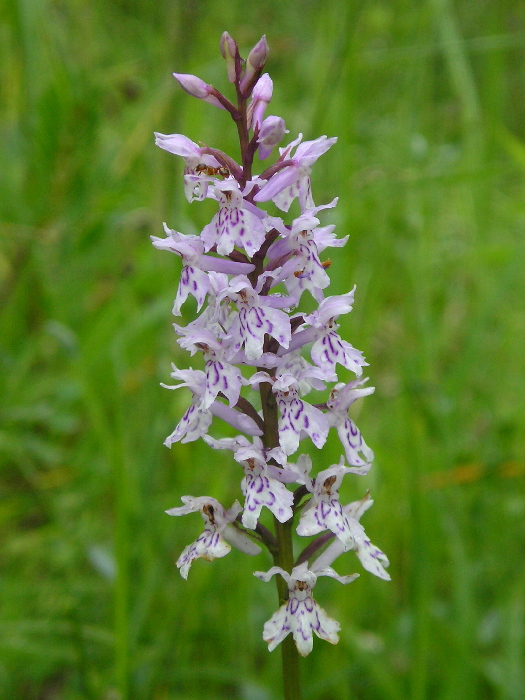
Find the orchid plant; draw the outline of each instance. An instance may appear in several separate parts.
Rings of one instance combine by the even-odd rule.
[[[369,540],[359,518],[374,503],[367,492],[361,500],[344,505],[339,500],[339,488],[346,475],[366,475],[375,457],[348,412],[352,403],[374,391],[361,376],[366,363],[362,353],[340,337],[338,319],[353,309],[355,287],[345,294],[328,296],[330,259],[323,262],[320,255],[329,247],[341,248],[349,238],[337,239],[332,225],[321,225],[319,214],[337,205],[337,200],[315,206],[310,177],[313,164],[338,140],[324,136],[306,142],[301,135],[279,150],[278,159],[258,175],[251,174],[255,155],[264,162],[288,132],[282,117],[264,115],[272,96],[273,82],[264,69],[269,51],[264,35],[243,61],[236,42],[224,31],[219,45],[236,97],[235,103],[195,75],[173,74],[185,92],[229,113],[237,128],[240,146],[240,164],[219,149],[197,144],[182,134],[156,134],[156,145],[184,159],[184,191],[188,201],[216,200],[219,210],[197,237],[165,227],[165,238],[152,237],[154,247],[174,253],[182,259],[182,272],[173,308],[176,317],[189,296],[195,297],[198,316],[186,326],[173,324],[181,347],[192,355],[201,354],[203,369],[180,369],[173,364],[169,389],[188,388],[192,402],[164,444],[204,440],[211,449],[230,451],[240,470],[243,505],[237,500],[227,509],[212,496],[182,496],[183,505],[166,511],[174,517],[199,512],[204,521],[204,530],[181,554],[176,564],[185,580],[195,560],[225,557],[233,546],[249,555],[257,555],[266,546],[275,564],[267,571],[253,574],[264,583],[276,576],[280,607],[264,625],[263,637],[271,651],[282,642],[285,699],[301,697],[298,659],[313,650],[313,634],[335,645],[340,627],[314,600],[312,591],[319,576],[329,576],[346,585],[359,574],[340,576],[331,566],[337,557],[353,549],[365,570],[388,581],[387,557]],[[344,453],[339,462],[313,473],[311,457],[303,452],[292,459],[306,437],[321,451],[331,428],[336,430]],[[297,198],[301,213],[289,223],[261,208],[271,202],[285,215]],[[209,430],[220,421],[234,427],[235,437],[213,437]],[[293,531],[300,537],[313,538],[295,559]],[[338,365],[351,371],[356,379],[346,383],[338,382]],[[273,513],[273,531],[259,521],[263,507]],[[306,292],[313,298],[316,309],[308,314],[300,308]],[[310,404],[306,398],[311,391],[326,392],[324,401]]]

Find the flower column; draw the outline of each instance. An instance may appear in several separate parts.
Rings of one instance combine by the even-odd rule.
[[[366,570],[388,581],[386,556],[369,541],[359,519],[372,503],[368,494],[359,502],[341,505],[338,490],[345,475],[366,475],[374,457],[347,411],[354,401],[373,392],[360,378],[366,361],[361,353],[338,335],[338,317],[352,310],[355,288],[343,295],[325,296],[330,280],[321,256],[327,247],[342,247],[347,239],[336,239],[333,226],[322,226],[318,214],[338,202],[314,206],[309,175],[314,164],[337,140],[324,136],[303,143],[302,135],[280,150],[278,159],[258,176],[251,175],[255,154],[264,161],[287,133],[282,117],[264,115],[274,87],[268,74],[262,74],[269,50],[264,36],[243,61],[236,43],[225,31],[219,44],[236,97],[235,103],[194,75],[173,74],[181,86],[191,95],[230,113],[236,126],[240,145],[240,164],[219,149],[193,143],[187,136],[156,134],[156,145],[184,159],[184,191],[189,201],[215,199],[219,210],[199,236],[190,236],[165,227],[166,238],[153,237],[153,245],[181,257],[183,268],[172,312],[177,316],[190,294],[197,302],[197,317],[185,327],[174,324],[180,346],[193,355],[202,355],[201,369],[173,369],[172,377],[180,383],[166,388],[188,387],[192,395],[191,405],[164,444],[203,439],[213,449],[229,450],[242,468],[240,487],[245,504],[236,500],[228,510],[212,496],[182,496],[183,505],[166,511],[173,517],[199,511],[205,524],[203,533],[183,551],[176,564],[185,579],[195,559],[209,560],[226,556],[233,546],[250,555],[257,555],[265,545],[275,562],[267,573],[255,572],[256,577],[267,582],[276,574],[280,608],[264,626],[263,637],[271,650],[282,642],[284,698],[301,698],[298,659],[312,651],[314,635],[336,644],[339,627],[315,601],[311,592],[319,576],[329,576],[346,585],[358,575],[339,576],[330,566],[344,552],[354,550]],[[345,453],[339,463],[313,471],[308,454],[295,455],[306,437],[319,449],[324,446],[331,428],[335,428]],[[296,199],[301,213],[288,224],[260,207],[269,201],[287,214]],[[315,537],[295,559],[293,548],[293,531],[300,537]],[[309,315],[301,311],[302,296],[307,291],[318,305]],[[354,373],[358,379],[346,384],[338,382],[337,371],[340,365]],[[305,399],[311,390],[327,391],[326,401],[313,405]],[[221,421],[239,434],[235,437],[214,437],[209,431],[220,431]],[[264,507],[273,513],[273,533],[259,521]]]

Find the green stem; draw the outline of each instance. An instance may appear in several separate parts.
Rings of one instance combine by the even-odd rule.
[[[290,633],[281,643],[283,681],[284,700],[301,700],[300,658],[292,635]],[[274,560],[275,565],[280,567],[289,572],[293,569],[293,549],[292,536],[293,518],[282,524],[274,517],[276,539],[278,547]],[[279,606],[285,604],[288,599],[288,588],[284,579],[280,576],[276,576]]]
[[[298,652],[292,635],[290,633],[281,644],[284,700],[302,700],[300,673],[300,661]],[[265,428],[262,440],[266,447],[274,447],[279,445],[277,404],[269,383],[264,382],[260,384],[261,401]],[[277,550],[274,555],[274,564],[291,574],[294,562],[292,532],[293,524],[293,518],[283,524],[274,517],[275,533],[277,544]],[[289,596],[288,586],[283,578],[277,574],[276,578],[279,606],[286,604]]]

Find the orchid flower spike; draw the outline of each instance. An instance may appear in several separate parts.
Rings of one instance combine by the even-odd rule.
[[[359,574],[340,576],[331,566],[336,558],[353,561],[356,555],[365,571],[385,581],[389,580],[387,556],[369,538],[359,520],[372,503],[368,493],[359,501],[344,503],[345,487],[371,471],[374,455],[352,417],[353,403],[374,393],[361,377],[367,363],[362,353],[341,336],[339,318],[353,310],[355,286],[344,293],[330,294],[331,270],[351,278],[352,267],[338,259],[337,250],[345,245],[349,236],[338,237],[331,217],[338,198],[315,205],[310,175],[317,162],[338,140],[324,135],[304,142],[302,134],[280,149],[276,159],[259,174],[252,173],[257,152],[261,160],[268,159],[288,131],[281,115],[265,115],[275,87],[269,74],[264,72],[269,47],[264,35],[243,60],[235,40],[225,31],[219,42],[235,102],[195,75],[173,73],[185,92],[230,114],[239,137],[240,159],[236,160],[218,148],[194,142],[183,134],[155,134],[155,143],[164,151],[183,159],[182,185],[188,202],[213,200],[214,211],[202,229],[179,231],[164,225],[164,236],[151,236],[155,248],[169,253],[181,276],[174,286],[173,325],[177,338],[177,362],[184,352],[197,361],[196,367],[171,365],[172,383],[161,386],[177,392],[182,405],[178,422],[163,443],[168,447],[203,439],[209,454],[204,464],[189,464],[203,482],[206,468],[213,472],[212,484],[217,485],[217,473],[224,493],[237,492],[238,498],[228,510],[213,496],[182,496],[183,505],[166,511],[171,517],[199,513],[205,523],[202,533],[179,554],[176,565],[185,580],[194,561],[222,559],[234,548],[253,557],[266,547],[276,562],[289,564],[255,572],[257,578],[266,582],[276,575],[282,606],[264,623],[263,638],[271,651],[291,633],[300,656],[312,651],[314,635],[335,645],[340,627],[313,598],[313,588],[321,575],[347,585]],[[323,464],[323,449],[330,437],[341,444],[339,464]],[[310,538],[292,567],[294,543]],[[295,216],[285,216],[296,199],[298,204]],[[234,556],[215,566],[234,566]],[[328,248],[333,249],[332,259],[325,256]],[[212,457],[225,452],[225,459]]]

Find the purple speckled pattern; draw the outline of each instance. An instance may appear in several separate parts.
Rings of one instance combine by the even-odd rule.
[[[271,651],[290,633],[303,657],[312,651],[314,635],[335,645],[340,626],[315,602],[312,591],[319,576],[328,576],[346,585],[358,575],[339,576],[330,566],[341,555],[383,580],[389,580],[387,556],[368,538],[359,518],[373,504],[367,492],[361,500],[346,504],[339,499],[343,479],[357,481],[371,470],[374,456],[354,419],[352,404],[374,392],[361,377],[367,363],[363,354],[340,335],[339,317],[352,313],[356,288],[351,286],[352,264],[326,252],[344,246],[349,236],[337,237],[335,222],[337,197],[316,205],[312,188],[312,168],[338,141],[325,135],[307,140],[301,134],[289,136],[283,117],[265,113],[273,97],[273,80],[264,70],[270,47],[263,36],[244,60],[234,39],[225,31],[219,43],[232,99],[196,75],[173,73],[178,83],[190,96],[222,110],[221,117],[232,117],[240,144],[234,158],[211,144],[197,143],[182,134],[155,134],[155,144],[184,161],[183,186],[188,202],[210,201],[213,213],[198,235],[191,223],[183,233],[164,225],[164,237],[151,236],[154,248],[171,254],[181,272],[172,308],[177,343],[176,356],[186,352],[195,362],[195,368],[172,367],[173,385],[160,385],[170,390],[184,389],[182,416],[164,443],[167,447],[202,439],[211,451],[202,466],[178,460],[178,469],[211,470],[214,485],[220,484],[226,494],[235,486],[239,497],[228,511],[212,497],[182,496],[183,506],[167,511],[172,517],[200,512],[205,529],[181,554],[176,564],[185,579],[197,558],[207,561],[224,557],[232,547],[254,557],[266,546],[278,566],[254,574],[264,582],[279,574],[287,583],[289,598],[265,624],[263,636]],[[347,291],[330,295],[330,273],[333,268]],[[227,457],[212,459],[211,450],[228,451]],[[328,466],[335,447],[339,462]],[[308,455],[314,447],[318,457]]]
[[[328,330],[312,345],[311,355],[313,362],[327,373],[333,372],[337,363],[352,371],[359,377],[362,373],[362,368],[366,363],[361,352],[352,347],[348,342],[341,339],[338,333],[333,330]]]
[[[190,294],[198,301],[198,311],[202,306],[206,298],[209,288],[209,282],[207,274],[197,268],[189,266],[184,266],[181,273],[180,282],[172,311],[174,315],[181,315],[181,309],[182,305],[187,299]]]
[[[181,499],[185,505],[165,511],[172,516],[180,516],[195,512],[200,512],[205,524],[204,530],[198,538],[184,549],[177,561],[177,565],[183,578],[187,578],[192,563],[198,558],[203,558],[209,561],[223,557],[230,551],[231,547],[222,536],[223,531],[233,522],[241,509],[237,501],[227,512],[216,499],[208,497],[199,497],[185,496]]]
[[[358,575],[340,576],[330,567],[314,572],[308,569],[307,563],[303,562],[300,566],[296,566],[290,574],[279,567],[274,566],[267,572],[255,572],[255,577],[268,582],[273,575],[280,574],[287,582],[289,593],[289,600],[264,624],[263,639],[268,643],[270,652],[291,632],[299,652],[303,656],[309,655],[313,647],[313,634],[324,640],[334,644],[338,642],[339,623],[330,617],[318,604],[313,597],[312,590],[316,583],[319,576],[329,576],[345,584],[354,580]]]
[[[203,412],[196,404],[192,404],[186,411],[174,430],[165,440],[164,443],[167,447],[171,447],[172,444],[180,441],[184,443],[194,441],[206,434],[212,421],[212,417],[211,413]]]
[[[179,557],[176,563],[183,578],[187,579],[190,567],[194,560],[202,557],[208,561],[225,556],[232,548],[227,544],[218,531],[207,525],[202,534],[194,542],[185,548]]]
[[[235,246],[242,248],[251,256],[258,251],[264,241],[265,235],[265,229],[260,219],[244,206],[244,201],[238,185],[235,181],[229,180],[224,183],[216,183],[215,192],[220,204],[219,211],[208,225],[202,231],[201,236],[207,251],[216,246],[217,253],[221,255],[227,255],[231,253]]]
[[[270,307],[264,297],[260,297],[251,287],[247,279],[243,276],[232,279],[231,290],[227,296],[237,307],[237,313],[233,320],[226,339],[231,342],[233,354],[243,348],[248,360],[255,360],[263,354],[264,339],[266,334],[276,339],[282,347],[288,347],[291,336],[290,320],[286,313],[278,309]]]
[[[320,410],[301,400],[296,389],[291,388],[284,392],[276,392],[277,398],[277,403],[280,413],[278,428],[281,447],[287,455],[293,454],[298,448],[302,431],[309,435],[314,445],[320,449],[325,444],[329,429],[327,421],[324,415]]]
[[[349,463],[355,466],[361,467],[370,466],[373,459],[373,453],[368,447],[355,423],[348,417],[342,423],[337,426],[337,431],[342,444],[345,449],[346,457]]]
[[[267,507],[280,522],[285,522],[292,517],[293,493],[287,490],[284,484],[275,479],[268,476],[266,472],[266,464],[261,464],[251,460],[245,463],[245,477],[241,483],[241,487],[245,496],[245,500],[242,521],[243,525],[250,529],[255,529],[262,507]]]
[[[334,465],[318,474],[314,481],[306,485],[312,493],[312,497],[307,507],[303,511],[297,529],[297,533],[302,536],[311,536],[329,529],[342,542],[345,551],[352,548],[354,544],[353,524],[344,511],[339,499],[338,489],[344,476],[349,470],[341,459],[340,465]]]
[[[230,406],[235,406],[239,398],[242,385],[242,375],[239,368],[223,360],[217,359],[208,359],[205,366],[206,384],[206,390],[203,397],[202,406],[205,409],[209,408],[217,398],[219,391],[228,399]]]

